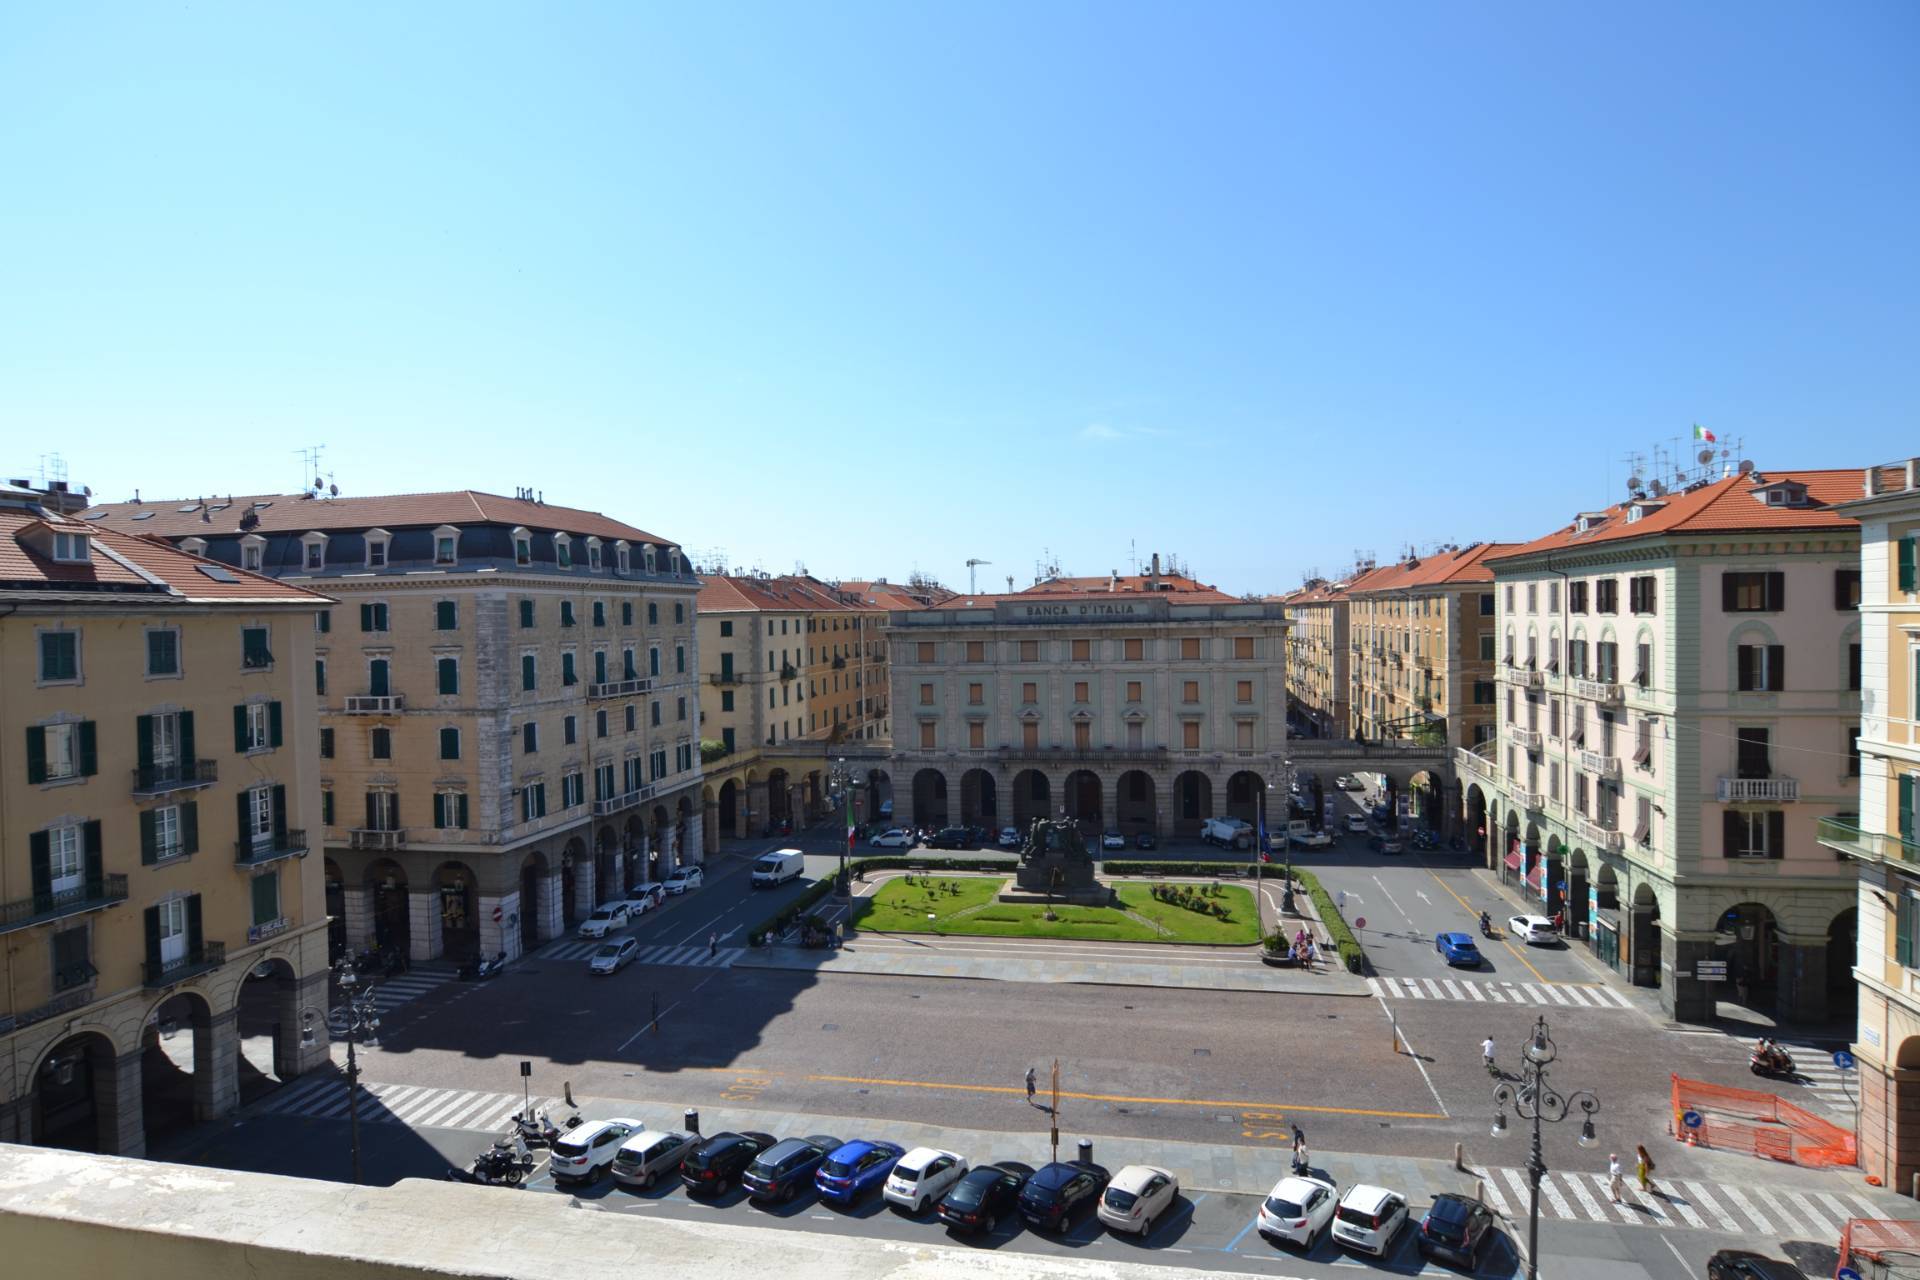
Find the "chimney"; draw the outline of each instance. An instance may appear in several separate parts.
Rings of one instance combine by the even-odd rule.
[[[1109,588],[1108,589],[1110,593],[1117,592],[1119,577],[1117,569],[1110,570]]]

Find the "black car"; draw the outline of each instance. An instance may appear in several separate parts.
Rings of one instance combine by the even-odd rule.
[[[1111,1178],[1108,1169],[1091,1162],[1051,1162],[1032,1175],[1018,1195],[1019,1214],[1027,1225],[1037,1230],[1055,1232],[1067,1229],[1076,1210],[1084,1206],[1092,1211]]]
[[[1773,1259],[1744,1250],[1723,1250],[1712,1255],[1708,1261],[1708,1280],[1807,1280],[1806,1274],[1790,1262]]]
[[[769,1134],[755,1132],[739,1133],[729,1131],[715,1135],[701,1144],[681,1165],[680,1176],[690,1195],[722,1195],[760,1153],[776,1145],[777,1140]]]
[[[936,832],[928,843],[929,847],[936,849],[962,850],[974,847],[973,832],[967,827],[947,827]]]
[[[828,1155],[843,1145],[840,1139],[822,1135],[814,1135],[804,1138],[792,1138],[780,1142],[756,1156],[747,1167],[740,1180],[752,1199],[790,1201],[803,1188],[812,1186],[815,1171]]]
[[[938,1215],[952,1230],[991,1233],[1002,1215],[1016,1209],[1020,1193],[1034,1172],[1029,1165],[1009,1161],[974,1168],[949,1190],[937,1206]]]
[[[1143,830],[1136,835],[1134,843],[1136,848],[1142,850],[1151,850],[1157,848],[1157,838],[1153,832]]]
[[[1495,1221],[1489,1210],[1478,1201],[1450,1193],[1436,1195],[1432,1205],[1421,1219],[1417,1239],[1422,1257],[1445,1261],[1473,1270],[1477,1269],[1483,1251],[1495,1232]]]

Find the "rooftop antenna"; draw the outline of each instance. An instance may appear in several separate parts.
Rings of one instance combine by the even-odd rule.
[[[315,444],[296,450],[296,455],[302,459],[302,478],[301,491],[317,495],[326,485],[320,469],[321,461],[325,445]],[[309,476],[314,477],[309,485],[307,480]]]
[[[991,564],[991,561],[978,558],[969,558],[964,562],[969,569],[969,594],[977,594],[976,570],[978,566]]]
[[[1014,592],[1014,576],[1010,574],[1005,577],[1008,593],[1011,594]]]
[[[39,454],[39,477],[42,488],[49,488],[53,482],[65,482],[68,478],[68,467],[60,453]]]

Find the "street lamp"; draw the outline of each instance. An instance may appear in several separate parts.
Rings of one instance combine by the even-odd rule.
[[[1595,1145],[1594,1115],[1600,1108],[1599,1100],[1591,1091],[1581,1090],[1568,1095],[1557,1094],[1548,1083],[1548,1068],[1557,1056],[1544,1015],[1537,1019],[1533,1034],[1523,1050],[1520,1076],[1517,1083],[1505,1079],[1493,1089],[1498,1108],[1492,1127],[1493,1137],[1503,1136],[1507,1129],[1506,1109],[1510,1104],[1520,1118],[1532,1120],[1531,1148],[1528,1166],[1530,1188],[1527,1280],[1537,1280],[1539,1190],[1547,1169],[1542,1152],[1541,1123],[1557,1123],[1566,1119],[1571,1108],[1577,1107],[1584,1115],[1577,1142],[1585,1148]]]
[[[844,808],[846,823],[846,838],[841,847],[840,865],[836,880],[835,895],[843,898],[849,896],[850,884],[848,877],[847,858],[851,850],[854,825],[852,815],[853,776],[844,757],[838,757],[829,772],[829,803]]]
[[[370,1043],[380,1023],[371,983],[363,988],[350,959],[343,957],[338,966],[337,977],[342,993],[342,1003],[329,1010],[324,1017],[329,1031],[346,1039],[348,1051],[345,1079],[347,1084],[353,1184],[361,1182],[361,1167],[357,1096],[358,1073],[356,1046],[361,1039]],[[301,1009],[303,1045],[313,1045],[318,1039],[313,1023],[320,1012],[311,1006]]]

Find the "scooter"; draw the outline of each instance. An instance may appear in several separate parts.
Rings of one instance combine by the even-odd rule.
[[[493,977],[504,969],[506,962],[504,951],[500,951],[493,959],[480,959],[470,962],[459,969],[458,976],[463,980],[482,980]]]
[[[510,1186],[518,1186],[532,1171],[534,1162],[525,1142],[517,1134],[505,1139],[497,1140],[494,1145],[478,1154],[473,1161],[473,1173],[489,1183],[503,1183]]]
[[[1497,936],[1487,915],[1483,914],[1479,923],[1479,927],[1482,937],[1494,940]]]
[[[1794,1060],[1787,1051],[1775,1045],[1765,1050],[1756,1048],[1750,1052],[1749,1061],[1750,1070],[1757,1075],[1790,1077],[1795,1074]]]
[[[566,1120],[564,1126],[555,1126],[548,1111],[541,1111],[531,1118],[517,1114],[511,1120],[512,1128],[511,1135],[529,1146],[550,1146],[567,1131],[577,1127],[581,1122],[581,1118],[577,1113]]]

